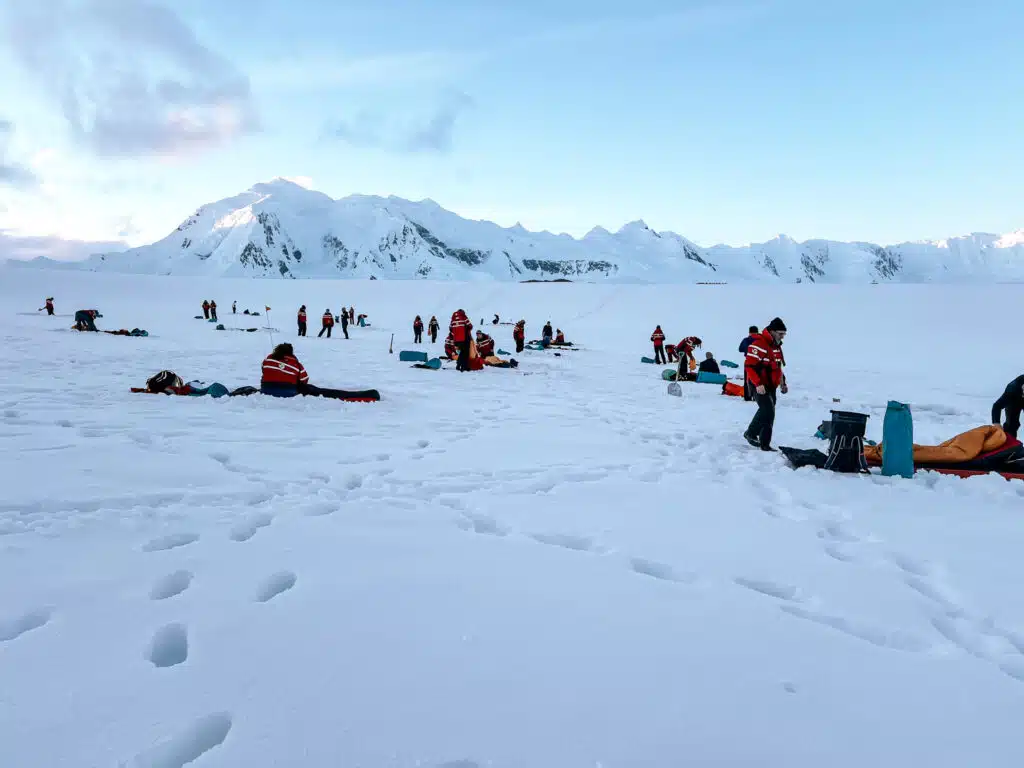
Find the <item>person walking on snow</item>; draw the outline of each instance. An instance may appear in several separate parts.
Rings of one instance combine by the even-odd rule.
[[[745,360],[745,369],[748,380],[752,386],[758,409],[743,436],[749,444],[764,451],[774,451],[771,446],[777,399],[777,389],[785,394],[789,391],[783,368],[785,363],[781,345],[787,331],[785,323],[777,317],[748,345]]]
[[[343,307],[340,314],[342,330],[345,338],[349,339],[348,329],[349,323],[349,315]]]
[[[667,360],[665,356],[664,343],[666,337],[659,324],[651,335],[651,341],[653,342],[655,353],[655,364],[667,364]]]
[[[516,346],[516,353],[523,353],[525,346],[525,320],[522,319],[515,324],[513,332],[513,336]]]
[[[481,331],[477,331],[476,336],[476,342],[477,352],[480,357],[485,358],[493,356],[495,349],[495,343],[492,337]]]
[[[1004,392],[992,406],[992,424],[999,424],[1001,413],[1005,410],[1006,422],[1001,426],[1009,437],[1017,438],[1020,427],[1021,414],[1024,409],[1024,374],[1009,383]]]
[[[303,337],[307,336],[307,314],[306,305],[301,305],[297,313],[298,336]]]
[[[202,304],[204,319],[209,320],[210,318],[210,304],[208,300],[204,300]]]
[[[322,328],[317,338],[321,338],[326,331],[327,338],[331,338],[331,330],[334,325],[334,316],[328,307],[325,311],[322,317]]]
[[[418,314],[414,320],[413,326],[414,336],[414,343],[418,344],[422,342],[422,337],[424,326],[420,316]]]
[[[745,356],[752,341],[758,336],[759,332],[756,325],[749,326],[748,335],[739,343],[738,351]],[[744,400],[749,401],[754,400],[754,396],[753,387],[750,386],[746,375],[746,369],[744,366]]]
[[[458,351],[458,359],[456,367],[458,371],[469,371],[469,365],[471,334],[473,327],[464,310],[458,309],[452,316],[450,324],[450,331],[455,345]]]
[[[431,344],[436,343],[437,337],[439,330],[439,324],[437,320],[436,316],[432,316],[429,322],[428,327],[428,331],[430,335],[431,339]]]
[[[215,301],[211,300],[210,303],[210,319],[216,322],[218,320],[217,315],[217,306]]]
[[[233,315],[237,314],[237,302],[233,300],[232,305],[232,313]]]
[[[53,316],[55,311],[54,308],[54,300],[52,297],[48,297],[45,302],[45,308],[48,316]]]

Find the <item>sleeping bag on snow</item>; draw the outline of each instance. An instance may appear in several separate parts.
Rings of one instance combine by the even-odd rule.
[[[985,425],[960,434],[936,446],[913,445],[913,458],[915,469],[930,469],[967,470],[1016,474],[1024,473],[1024,447],[1018,440],[1011,438],[997,425]],[[864,452],[868,464],[882,465],[884,442],[876,446],[866,446]]]
[[[712,373],[704,371],[698,371],[696,379],[696,383],[703,383],[719,385],[726,383],[727,379],[726,374],[716,373]]]
[[[428,360],[428,356],[426,352],[413,350],[402,350],[399,357],[400,361],[409,362],[425,362]]]

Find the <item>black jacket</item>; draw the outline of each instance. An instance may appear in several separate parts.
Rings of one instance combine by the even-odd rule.
[[[1015,411],[1019,414],[1024,408],[1024,374],[1010,382],[1001,396],[992,406],[992,424],[1000,424],[1002,411]]]
[[[712,359],[706,359],[699,364],[698,369],[701,372],[705,372],[719,374],[720,370],[718,363]]]

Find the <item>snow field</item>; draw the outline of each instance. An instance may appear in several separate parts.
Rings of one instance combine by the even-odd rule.
[[[991,401],[1014,374],[1015,328],[986,310],[1014,305],[1012,288],[512,285],[182,279],[9,269],[0,273],[3,386],[0,396],[0,715],[5,764],[24,766],[613,766],[730,765],[793,766],[1018,766],[1024,755],[1017,733],[1024,706],[1024,622],[1019,601],[1024,484],[919,473],[913,481],[789,470],[780,456],[751,451],[739,437],[753,407],[697,384],[671,399],[656,367],[638,364],[656,322],[673,339],[698,334],[720,358],[732,359],[748,324],[781,315],[790,327],[786,350],[792,393],[780,399],[776,444],[813,447],[813,431],[832,407],[870,412],[869,435],[877,439],[888,398],[911,402],[918,442],[940,440],[986,421]],[[381,390],[379,404],[340,404],[309,398],[176,398],[128,393],[160,368],[230,387],[257,383],[268,334],[219,331],[194,317],[203,298],[215,298],[228,328],[247,321],[229,309],[273,307],[270,317],[319,385]],[[519,370],[419,371],[396,359],[410,344],[412,316],[447,318],[461,305],[473,318],[527,319],[531,338],[549,318],[583,351],[521,354]],[[368,314],[373,327],[318,341],[316,316],[343,303]],[[71,313],[99,307],[101,329],[144,327],[153,335],[140,339],[70,332]],[[310,309],[310,338],[294,339],[294,312],[302,302]],[[57,319],[33,311],[47,294],[57,297]],[[498,326],[496,346],[511,350],[511,326]]]

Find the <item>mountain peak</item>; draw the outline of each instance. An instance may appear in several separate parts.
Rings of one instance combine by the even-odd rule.
[[[646,223],[641,218],[623,225],[618,231],[618,234],[623,234],[647,232],[652,232]]]

